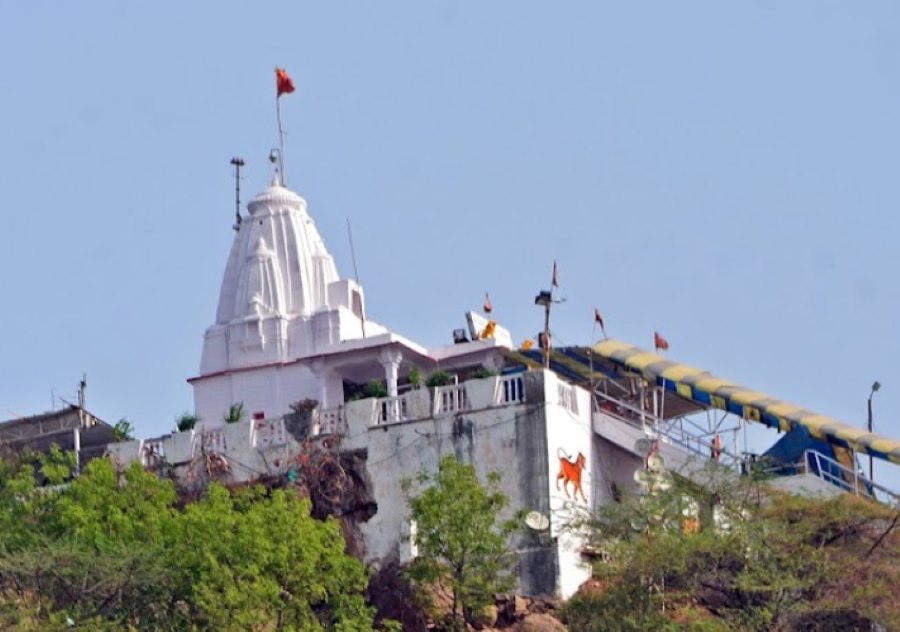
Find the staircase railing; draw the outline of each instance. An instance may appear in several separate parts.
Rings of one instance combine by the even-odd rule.
[[[847,467],[835,460],[819,452],[812,450],[806,450],[803,455],[802,472],[813,475],[849,493],[879,499],[879,495],[883,495],[888,504],[896,505],[900,503],[900,495],[888,488],[872,481],[858,471]]]

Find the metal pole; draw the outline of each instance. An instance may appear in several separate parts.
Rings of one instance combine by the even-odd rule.
[[[876,379],[872,384],[867,404],[868,416],[868,431],[871,435],[873,431],[872,399],[875,393],[881,388],[881,384]],[[874,483],[873,457],[870,451],[869,458],[869,478],[870,482]]]
[[[549,326],[550,320],[550,309],[551,301],[548,301],[545,305],[545,314],[544,337],[544,368],[549,369],[550,367],[550,330]]]
[[[873,425],[872,402],[872,396],[874,393],[874,389],[870,394],[867,404],[868,404],[868,423],[867,427],[870,434],[873,432]],[[870,452],[869,457],[869,478],[870,482],[874,482],[873,457]]]

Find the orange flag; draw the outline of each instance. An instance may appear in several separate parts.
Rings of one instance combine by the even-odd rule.
[[[295,88],[291,78],[283,68],[275,68],[276,78],[276,85],[277,97],[279,97],[283,94],[288,93],[294,93]]]
[[[657,332],[654,332],[654,344],[656,350],[669,350],[669,344],[667,340]]]

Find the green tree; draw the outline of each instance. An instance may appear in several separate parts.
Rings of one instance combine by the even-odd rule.
[[[368,577],[362,564],[345,553],[342,533],[336,521],[319,522],[311,518],[309,501],[299,497],[295,491],[247,489],[232,492],[213,484],[204,498],[183,508],[171,481],[159,479],[136,464],[122,470],[106,459],[95,459],[67,486],[38,490],[31,464],[0,462],[0,628],[57,630],[73,625],[80,629],[105,630],[147,629],[181,631],[201,629],[372,630],[373,614],[363,598]]]
[[[186,508],[177,543],[177,555],[182,561],[185,584],[191,587],[190,599],[196,614],[195,623],[206,629],[236,630],[259,629],[272,624],[273,629],[296,630],[340,629],[348,632],[371,629],[374,613],[364,602],[367,574],[362,564],[345,553],[345,543],[337,520],[317,521],[310,517],[310,503],[292,490],[275,490],[269,495],[258,489],[245,490],[234,496],[221,486],[213,485],[204,499]]]
[[[493,600],[494,593],[509,589],[516,580],[510,572],[515,559],[509,548],[511,537],[519,524],[516,518],[501,520],[500,513],[508,506],[508,498],[499,490],[500,474],[494,471],[488,475],[486,485],[481,484],[472,466],[458,462],[451,454],[441,459],[437,474],[421,471],[416,479],[421,491],[412,496],[413,481],[404,481],[411,519],[415,524],[415,542],[419,555],[410,565],[409,572],[412,580],[423,583],[441,583],[450,589],[453,599],[451,616],[453,629],[461,629],[463,623]]]

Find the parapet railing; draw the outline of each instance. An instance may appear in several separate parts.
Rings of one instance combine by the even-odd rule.
[[[343,408],[341,407],[326,409],[317,409],[314,414],[313,432],[313,436],[317,436],[321,434],[341,434],[344,429]]]
[[[900,495],[885,486],[875,483],[857,470],[849,468],[819,452],[807,449],[804,453],[800,470],[804,473],[814,475],[846,492],[878,499],[879,494],[883,495],[889,504],[895,505],[900,504]]]
[[[698,457],[718,462],[734,470],[744,468],[744,459],[724,448],[716,439],[717,432],[692,432],[678,425],[671,424],[656,416],[650,411],[641,409],[623,401],[602,393],[594,393],[595,396],[604,401],[595,410],[634,427],[648,431]]]
[[[377,398],[373,415],[372,425],[380,425],[409,421],[415,419],[455,414],[473,409],[473,401],[467,389],[467,383],[435,387],[429,389],[408,391],[399,396]],[[524,382],[521,375],[495,376],[495,387],[487,407],[501,407],[525,402]],[[419,398],[428,397],[424,404]],[[482,407],[476,401],[475,406]]]
[[[405,393],[404,395],[382,398],[377,400],[375,411],[375,425],[400,422],[407,420],[408,402],[408,397]]]
[[[469,409],[469,404],[464,383],[455,385],[436,387],[434,393],[432,415],[436,416],[464,411]]]

